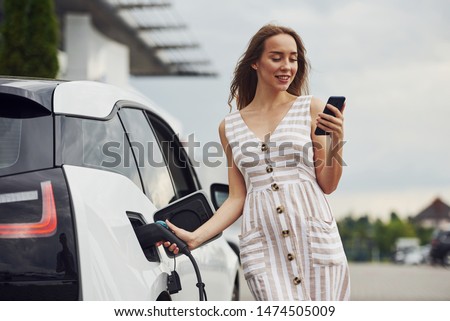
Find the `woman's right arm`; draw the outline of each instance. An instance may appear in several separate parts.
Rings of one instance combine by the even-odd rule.
[[[229,195],[227,199],[212,217],[205,223],[193,232],[189,232],[178,227],[168,222],[169,228],[174,232],[176,236],[180,238],[188,244],[189,249],[194,249],[221,232],[237,220],[242,213],[246,195],[246,187],[245,182],[241,173],[235,164],[232,155],[232,151],[225,134],[225,123],[223,120],[219,127],[219,133],[222,145],[226,155],[228,166]],[[176,247],[172,245],[170,249],[176,253],[178,252]],[[168,246],[167,242],[164,246]]]

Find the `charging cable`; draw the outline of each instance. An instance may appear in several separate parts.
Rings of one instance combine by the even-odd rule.
[[[157,222],[137,227],[135,231],[140,244],[143,249],[148,248],[152,246],[156,243],[162,240],[167,241],[171,243],[176,243],[179,249],[180,253],[186,255],[190,260],[194,268],[196,275],[197,279],[197,283],[196,285],[199,289],[199,301],[207,301],[205,287],[205,285],[202,281],[201,274],[198,266],[196,261],[192,255],[186,243],[175,235],[169,228],[165,222],[161,221],[155,221]]]

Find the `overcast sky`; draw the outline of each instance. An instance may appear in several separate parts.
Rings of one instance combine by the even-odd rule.
[[[132,78],[130,83],[183,122],[182,137],[194,134],[203,147],[209,141],[219,141],[217,127],[229,110],[227,104],[229,85],[236,62],[243,52],[251,36],[265,23],[276,23],[294,28],[303,38],[312,67],[310,82],[310,93],[325,101],[331,95],[343,95],[347,97],[347,107],[345,111],[346,141],[343,158],[347,164],[338,190],[328,197],[336,216],[368,214],[385,219],[392,210],[403,216],[414,215],[428,205],[437,195],[450,204],[450,89],[450,1],[392,0],[365,1],[239,0],[216,1],[204,0],[174,0],[174,8],[187,25],[220,75],[215,78]]]

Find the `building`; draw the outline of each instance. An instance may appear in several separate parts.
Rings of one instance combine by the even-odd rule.
[[[188,31],[188,27],[177,14],[170,0],[55,0],[55,8],[59,23],[61,40],[60,45],[60,72],[59,77],[63,79],[84,79],[100,81],[127,87],[129,75],[142,76],[160,76],[164,75],[189,76],[211,76],[215,75],[209,60],[205,56],[199,44]],[[3,6],[0,0],[0,12]]]
[[[440,198],[436,198],[431,204],[419,213],[412,219],[416,222],[425,227],[432,227],[436,229],[444,230],[450,229],[450,206],[443,202]]]

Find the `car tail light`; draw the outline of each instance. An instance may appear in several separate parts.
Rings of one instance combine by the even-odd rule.
[[[43,170],[0,176],[0,300],[18,300],[22,301],[37,300],[76,300],[80,298],[79,290],[78,251],[76,247],[76,241],[73,214],[70,202],[70,196],[63,168],[51,168]]]
[[[45,181],[41,183],[42,211],[41,219],[36,222],[30,222],[12,223],[0,224],[0,238],[24,238],[47,237],[55,234],[57,227],[57,216],[54,197],[53,189],[51,181]],[[14,193],[0,194],[0,204],[15,202],[24,202],[38,199],[38,191],[28,191],[26,192],[18,192]]]

